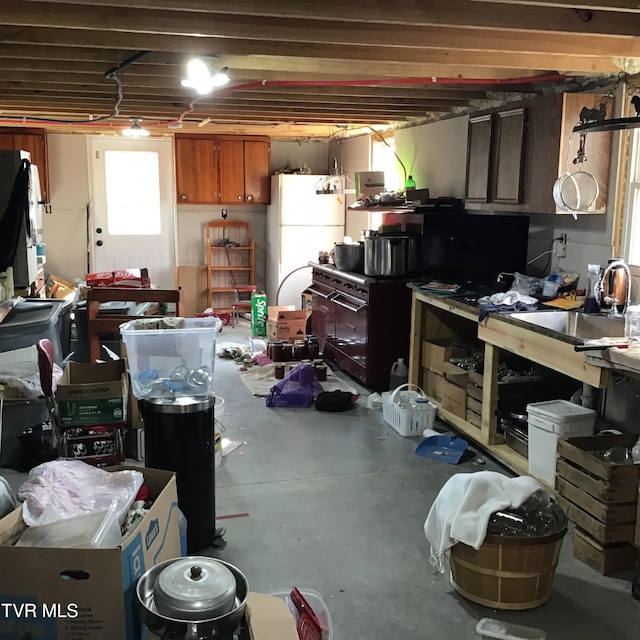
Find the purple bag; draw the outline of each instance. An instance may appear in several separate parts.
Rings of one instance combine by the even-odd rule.
[[[310,407],[318,393],[322,392],[323,390],[317,379],[316,371],[311,364],[304,363],[296,366],[280,381],[273,386],[270,391],[270,395],[266,399],[266,407]]]

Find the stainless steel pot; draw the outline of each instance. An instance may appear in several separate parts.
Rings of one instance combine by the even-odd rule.
[[[339,270],[357,273],[364,273],[364,243],[360,242],[356,244],[335,243],[333,251],[334,255],[334,264]]]
[[[166,640],[205,640],[230,637],[238,627],[243,617],[249,590],[247,579],[236,567],[225,562],[206,557],[192,556],[169,560],[155,566],[141,576],[136,586],[136,598],[141,622],[155,634]]]
[[[382,234],[365,238],[364,247],[364,269],[366,275],[371,276],[400,277],[420,270],[420,237],[411,235],[386,235]]]

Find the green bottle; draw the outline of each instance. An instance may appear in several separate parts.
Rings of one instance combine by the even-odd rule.
[[[416,183],[412,176],[413,175],[409,175],[405,183],[405,189],[415,189],[416,187]]]

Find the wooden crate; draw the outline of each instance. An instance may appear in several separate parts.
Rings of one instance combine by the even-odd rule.
[[[468,371],[468,382],[477,385],[475,386],[483,387],[483,382],[484,378],[483,374],[479,373],[476,371]]]
[[[481,415],[475,412],[468,408],[467,407],[466,416],[466,420],[471,424],[476,427],[481,428],[481,424],[482,420]]]
[[[584,532],[576,527],[574,535],[574,545],[573,549],[574,557],[586,564],[602,575],[606,576],[633,569],[635,566],[638,554],[638,549],[626,542],[603,546]]]
[[[604,460],[598,455],[603,451],[616,446],[631,447],[638,438],[634,435],[616,436],[592,436],[558,440],[558,456],[556,482],[556,489],[558,493],[558,503],[570,518],[599,545],[630,541],[634,540],[640,470],[640,465],[615,465]]]
[[[469,395],[467,397],[467,409],[471,411],[480,415],[482,414],[482,402],[476,399]]]

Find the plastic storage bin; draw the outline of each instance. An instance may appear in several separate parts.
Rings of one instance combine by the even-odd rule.
[[[32,547],[79,548],[114,548],[122,544],[122,537],[119,522],[115,512],[108,510],[103,510],[90,513],[79,516],[28,528],[17,542],[15,546]]]
[[[302,588],[298,587],[298,589],[315,613],[323,628],[323,640],[333,640],[333,626],[330,614],[326,604],[320,593],[315,590],[308,588]],[[268,591],[267,595],[275,596],[284,599],[294,618],[298,623],[297,613],[294,605],[290,598],[291,589]]]
[[[559,438],[566,438],[578,436],[587,436],[593,434],[595,422],[595,411],[572,403],[565,400],[551,400],[527,405],[529,436],[529,473],[551,485],[555,484],[557,449],[557,442]]]
[[[184,327],[177,329],[135,329],[136,321],[131,321],[122,325],[120,331],[125,345],[133,392],[136,398],[141,399],[173,397],[207,396],[212,390],[216,336],[221,326],[221,321],[213,316],[205,318],[184,318]]]
[[[426,400],[426,396],[421,388],[414,385],[405,384],[398,387],[392,392],[382,394],[383,400],[383,419],[402,436],[420,436],[425,429],[434,427],[437,406],[428,401],[420,406],[415,403],[416,399],[421,398]]]

